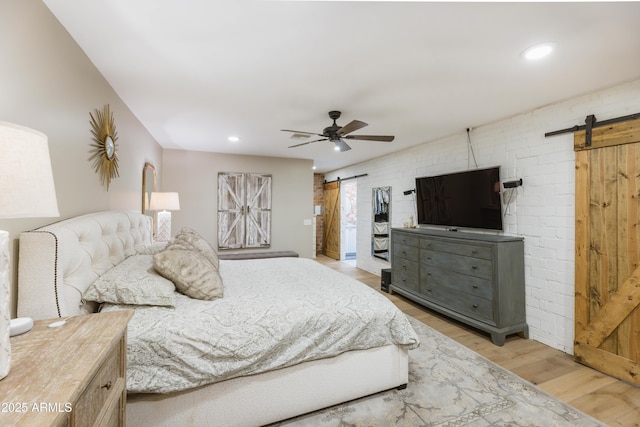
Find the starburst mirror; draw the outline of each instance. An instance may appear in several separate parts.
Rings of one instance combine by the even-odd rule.
[[[89,160],[93,162],[94,171],[99,174],[103,185],[106,185],[108,191],[112,179],[119,176],[118,167],[117,146],[116,142],[118,138],[113,115],[110,111],[108,103],[102,111],[95,109],[95,116],[90,113],[91,132],[93,136],[91,146],[91,155]]]

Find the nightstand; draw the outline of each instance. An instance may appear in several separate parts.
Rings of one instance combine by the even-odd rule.
[[[126,328],[133,311],[121,311],[72,317],[62,326],[51,329],[48,325],[60,319],[36,321],[31,331],[11,338],[11,368],[7,377],[0,381],[0,426],[125,426],[126,386]]]

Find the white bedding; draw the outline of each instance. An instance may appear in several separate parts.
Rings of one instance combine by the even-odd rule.
[[[386,298],[367,286],[311,260],[300,258],[273,258],[267,259],[220,261],[220,271],[224,287],[224,297],[213,301],[201,301],[177,294],[174,308],[106,305],[102,310],[137,309],[128,327],[128,361],[127,390],[137,393],[169,393],[225,380],[295,365],[301,362],[334,356],[350,350],[365,349],[396,343],[413,349],[419,345],[418,337],[403,313]]]

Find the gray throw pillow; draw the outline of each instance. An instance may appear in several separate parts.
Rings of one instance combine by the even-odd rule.
[[[178,246],[184,248],[192,247],[194,250],[202,255],[211,262],[215,269],[219,269],[219,259],[217,253],[209,243],[199,234],[195,231],[187,227],[183,227],[177,235],[168,243],[167,247]]]
[[[197,251],[175,246],[167,249],[153,256],[154,264],[156,269],[160,274],[174,283],[177,290],[182,293],[194,299],[208,300],[212,300],[223,296],[223,286],[222,279],[218,271],[208,259]]]

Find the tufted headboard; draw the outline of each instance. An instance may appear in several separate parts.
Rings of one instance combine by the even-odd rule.
[[[81,304],[81,295],[95,279],[130,255],[152,243],[151,217],[139,213],[127,211],[104,211],[84,215],[68,219],[30,231],[21,233],[19,246],[18,273],[18,316],[39,319],[65,317],[85,311],[93,311],[94,307]]]

